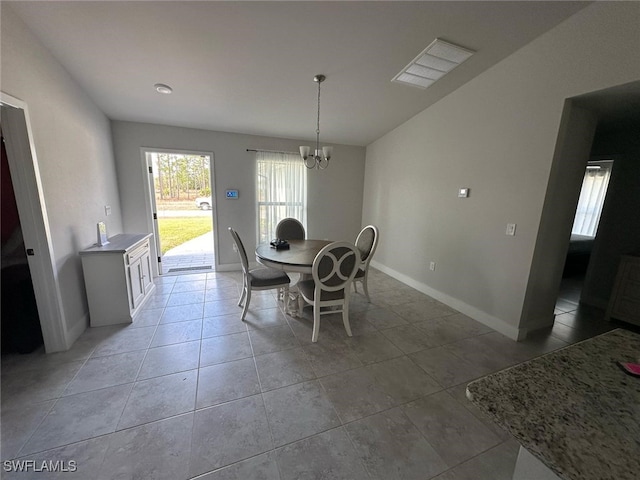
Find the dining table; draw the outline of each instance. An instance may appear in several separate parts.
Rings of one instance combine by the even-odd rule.
[[[321,249],[332,242],[327,240],[307,239],[302,240],[288,240],[289,249],[277,249],[268,243],[258,245],[255,252],[257,261],[265,266],[285,271],[311,275],[312,269],[313,261]]]
[[[255,253],[257,261],[264,266],[277,269],[282,270],[288,273],[299,273],[299,279],[289,288],[290,297],[285,304],[285,311],[291,315],[296,316],[300,313],[296,309],[298,293],[296,284],[299,280],[311,279],[313,262],[320,250],[332,242],[328,240],[308,239],[301,240],[288,240],[289,249],[277,249],[268,243],[259,244],[256,249]]]

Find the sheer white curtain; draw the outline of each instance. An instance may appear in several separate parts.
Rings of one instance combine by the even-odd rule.
[[[573,234],[595,237],[605,199],[611,172],[612,162],[606,162],[590,163],[587,168],[584,179],[572,230]]]
[[[297,219],[306,227],[306,188],[307,170],[298,154],[258,151],[256,155],[256,185],[258,233],[257,243],[269,242],[275,235],[275,229],[278,222],[283,218],[292,217]]]

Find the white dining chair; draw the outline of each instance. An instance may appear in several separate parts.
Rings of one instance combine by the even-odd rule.
[[[317,342],[319,331],[321,315],[342,312],[343,323],[348,336],[352,336],[349,320],[349,306],[350,286],[360,263],[360,254],[356,246],[348,242],[333,242],[324,247],[315,257],[312,267],[312,279],[298,282],[299,301],[299,313],[302,313],[305,302],[313,306],[313,323],[312,342]],[[340,307],[337,309],[322,310],[324,307]]]
[[[304,240],[306,237],[305,229],[302,223],[297,219],[289,217],[281,220],[276,227],[276,238],[286,240]],[[278,299],[281,299],[288,304],[290,299],[285,295],[283,290],[280,290],[278,294]],[[294,284],[298,277],[294,276]]]
[[[250,304],[252,290],[257,290],[282,289],[284,293],[284,298],[287,299],[289,290],[290,278],[285,272],[276,269],[264,267],[252,269],[250,271],[246,251],[242,242],[236,231],[229,227],[228,229],[231,234],[241,260],[243,275],[243,290],[237,306],[243,306],[241,318],[243,322]],[[284,302],[285,313],[288,313],[288,302]]]
[[[294,218],[285,218],[278,223],[276,227],[276,238],[280,239],[289,240],[303,240],[306,238],[306,234],[305,229],[302,223],[298,220]]]
[[[369,265],[377,247],[379,236],[379,232],[377,227],[373,225],[368,225],[362,229],[357,238],[355,243],[360,253],[360,259],[361,263],[355,275],[353,283],[354,289],[357,294],[357,282],[361,282],[363,287],[364,293],[369,303],[370,303],[370,298],[368,290],[368,281]]]

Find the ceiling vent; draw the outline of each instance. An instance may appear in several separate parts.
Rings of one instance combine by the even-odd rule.
[[[472,56],[475,52],[444,41],[439,39],[436,39],[424,50],[408,65],[392,79],[392,81],[418,87],[425,89]]]

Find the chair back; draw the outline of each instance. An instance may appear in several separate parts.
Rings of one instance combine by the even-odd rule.
[[[378,228],[373,225],[368,225],[362,229],[358,236],[357,236],[355,244],[360,252],[360,256],[361,262],[367,266],[376,250],[378,241]]]
[[[242,268],[244,274],[247,274],[249,270],[248,258],[244,247],[242,242],[237,232],[230,227],[227,227],[230,233],[236,246],[237,250],[241,260]]]
[[[306,234],[305,229],[302,223],[298,220],[294,218],[285,218],[278,223],[276,227],[276,238],[280,239],[289,240],[303,240],[306,238]]]
[[[333,291],[337,291],[343,289],[348,293],[347,287],[353,279],[357,271],[360,262],[359,258],[360,254],[356,246],[348,242],[333,242],[323,248],[317,255],[314,260],[312,268],[312,273],[316,290]],[[316,293],[316,299],[320,298]]]

